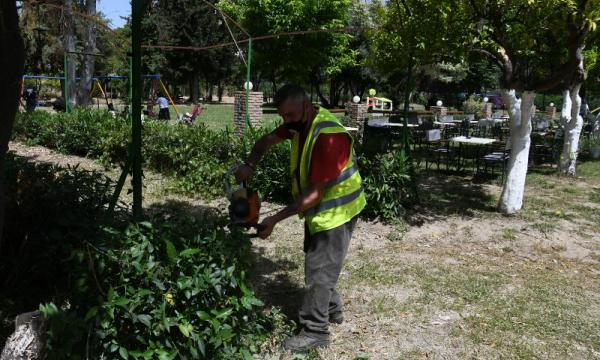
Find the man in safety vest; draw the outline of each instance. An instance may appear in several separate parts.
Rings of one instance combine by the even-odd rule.
[[[260,160],[270,147],[285,140],[291,140],[291,162],[292,191],[295,200],[277,213],[264,219],[261,224],[264,228],[258,233],[261,238],[267,238],[277,223],[288,217],[296,214],[305,219],[305,237],[304,241],[305,263],[305,294],[299,313],[300,333],[286,340],[283,345],[287,350],[302,351],[329,345],[329,322],[340,324],[343,320],[341,299],[336,286],[358,215],[366,204],[353,147],[353,139],[335,116],[325,109],[313,107],[304,90],[296,85],[289,84],[279,89],[274,98],[278,113],[284,120],[283,124],[257,141],[244,165],[237,168],[236,175],[238,182],[250,178]]]

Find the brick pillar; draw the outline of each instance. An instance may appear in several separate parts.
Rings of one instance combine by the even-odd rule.
[[[363,123],[363,121],[367,116],[367,105],[359,103],[358,104],[354,103],[350,103],[347,109],[348,126],[355,127]]]
[[[347,103],[346,108],[347,112],[348,126],[358,128],[356,135],[356,140],[360,143],[362,143],[363,133],[363,129],[367,120],[368,120],[367,105],[366,103]]]
[[[440,116],[446,116],[447,114],[447,107],[441,106],[431,106],[430,109],[436,117],[437,118],[439,119]]]
[[[555,118],[556,114],[556,107],[554,106],[547,106],[546,109],[546,113],[547,117],[551,120]]]
[[[493,103],[489,103],[489,102],[484,104],[483,113],[484,111],[484,117],[488,119],[492,117],[493,111]]]
[[[236,134],[242,136],[246,129],[246,91],[237,91],[234,95],[234,118],[233,118]],[[263,92],[250,92],[248,101],[250,118],[250,122],[253,127],[257,127],[261,126],[263,97]]]

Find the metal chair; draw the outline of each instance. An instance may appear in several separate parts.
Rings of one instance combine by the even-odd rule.
[[[483,172],[487,173],[489,168],[491,171],[491,176],[494,177],[494,168],[499,167],[501,170],[501,178],[503,182],[507,163],[510,158],[510,154],[511,150],[506,148],[506,144],[502,142],[498,142],[490,147],[487,154],[480,158],[477,165],[477,172],[478,174],[480,171],[479,161],[483,164]]]

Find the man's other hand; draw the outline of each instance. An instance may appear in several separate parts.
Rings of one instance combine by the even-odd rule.
[[[241,164],[243,165],[238,166],[235,171],[234,174],[237,182],[240,183],[240,182],[248,180],[253,174],[254,173],[254,169],[250,166],[246,164]]]
[[[277,224],[277,220],[273,217],[269,216],[264,219],[263,220],[260,224],[261,229],[257,234],[261,239],[265,239],[271,234],[273,230],[275,225]]]

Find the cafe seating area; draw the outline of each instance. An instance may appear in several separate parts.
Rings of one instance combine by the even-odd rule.
[[[509,115],[504,111],[496,111],[489,117],[477,118],[471,114],[456,113],[443,115],[410,113],[405,123],[402,113],[395,113],[384,116],[372,116],[364,122],[363,148],[368,152],[382,152],[391,151],[402,147],[405,132],[407,132],[411,150],[417,163],[426,171],[452,171],[478,176],[504,179],[511,152]],[[536,114],[532,120],[532,127],[529,165],[556,165],[562,148],[562,131],[556,119],[552,119],[542,114]]]

